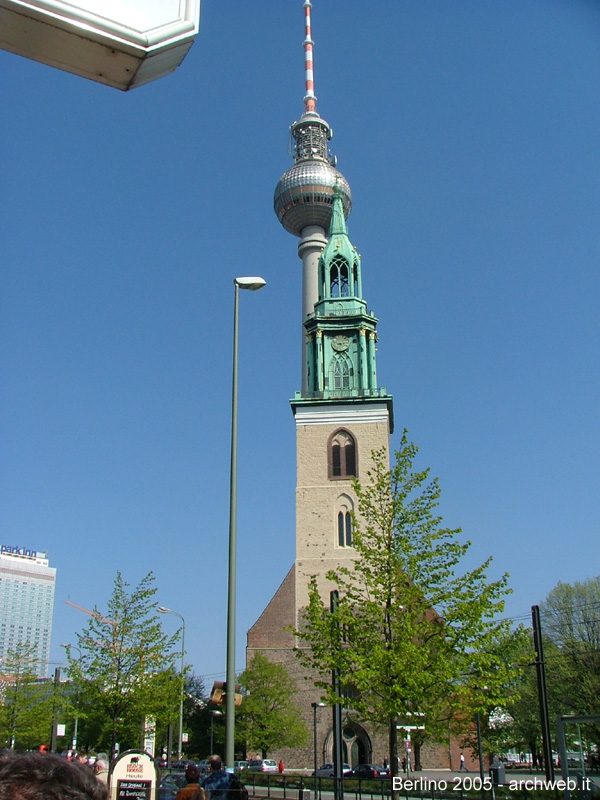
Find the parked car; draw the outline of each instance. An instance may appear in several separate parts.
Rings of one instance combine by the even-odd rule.
[[[171,773],[166,775],[159,781],[158,794],[158,800],[173,800],[181,788],[187,785],[185,774],[181,773]]]
[[[388,770],[381,765],[363,764],[358,764],[352,771],[351,776],[361,778],[384,778],[388,776]]]
[[[278,772],[278,766],[276,761],[269,759],[253,759],[248,761],[246,769],[250,771],[269,772]]]
[[[248,761],[244,760],[240,760],[238,761],[234,761],[234,772],[241,771],[247,769]]]
[[[189,760],[183,759],[174,763],[172,769],[176,771],[181,771],[185,772],[188,766],[196,766],[196,762]]]
[[[326,778],[334,777],[334,763],[326,763],[317,769],[316,772],[313,771],[312,775],[316,777],[328,777]],[[347,764],[342,764],[342,771],[344,775],[348,775],[352,773],[352,768]]]
[[[204,774],[208,774],[210,771],[210,764],[208,759],[204,759],[197,762],[196,761],[196,765],[201,775]]]

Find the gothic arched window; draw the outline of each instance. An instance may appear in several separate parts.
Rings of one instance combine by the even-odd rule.
[[[350,389],[350,369],[346,359],[337,357],[334,363],[334,374],[333,389]]]
[[[349,548],[353,546],[352,516],[353,500],[347,495],[343,494],[338,497],[335,505],[336,517],[336,543],[338,548]]]
[[[337,256],[332,260],[329,272],[330,280],[330,297],[346,297],[349,295],[348,276],[348,264],[345,258],[341,256]]]
[[[328,374],[326,380],[326,387],[330,390],[339,393],[346,393],[355,388],[354,381],[354,369],[352,360],[347,353],[334,353],[329,363]],[[336,395],[341,397],[341,394]]]
[[[352,547],[352,518],[350,512],[346,511],[347,512],[340,511],[338,514],[338,547]]]
[[[330,437],[328,449],[329,475],[330,479],[343,479],[351,477],[357,477],[356,448],[355,441],[351,434],[344,430],[339,430]]]

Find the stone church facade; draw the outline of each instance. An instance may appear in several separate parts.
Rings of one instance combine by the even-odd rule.
[[[321,699],[312,675],[300,664],[293,650],[297,643],[291,629],[297,628],[308,601],[308,582],[315,575],[324,599],[334,587],[328,584],[326,574],[331,569],[355,560],[352,544],[352,514],[356,509],[356,498],[351,485],[354,478],[365,483],[373,449],[387,449],[393,429],[393,402],[385,387],[378,386],[376,366],[377,320],[364,301],[361,259],[347,234],[346,219],[352,204],[351,190],[345,178],[336,168],[327,146],[332,134],[329,125],[317,114],[312,71],[311,1],[304,0],[306,87],[304,114],[290,127],[294,143],[294,165],[282,176],[275,191],[274,208],[283,228],[299,238],[298,253],[302,261],[302,387],[291,402],[296,428],[297,475],[296,494],[296,560],[268,605],[247,634],[247,663],[257,651],[284,667],[296,679],[298,690],[295,701],[311,736],[306,747],[269,753],[269,758],[282,759],[287,767],[310,767],[313,761],[312,733],[315,725],[319,763],[333,762],[332,708],[315,706]],[[361,763],[384,763],[388,758],[388,731],[362,722],[346,709],[343,718],[343,760],[352,766]],[[449,767],[449,745],[423,747],[421,760],[430,768]]]

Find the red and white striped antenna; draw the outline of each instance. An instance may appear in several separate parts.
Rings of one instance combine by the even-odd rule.
[[[305,61],[305,83],[306,93],[304,98],[305,108],[305,113],[316,114],[316,97],[314,93],[313,49],[313,41],[311,35],[311,0],[305,0],[304,4],[305,14],[305,37],[304,41]]]

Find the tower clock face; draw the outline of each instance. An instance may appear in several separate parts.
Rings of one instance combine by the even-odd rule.
[[[332,343],[332,348],[338,352],[342,352],[347,350],[349,346],[349,340],[347,336],[342,335],[338,335],[333,338]]]

